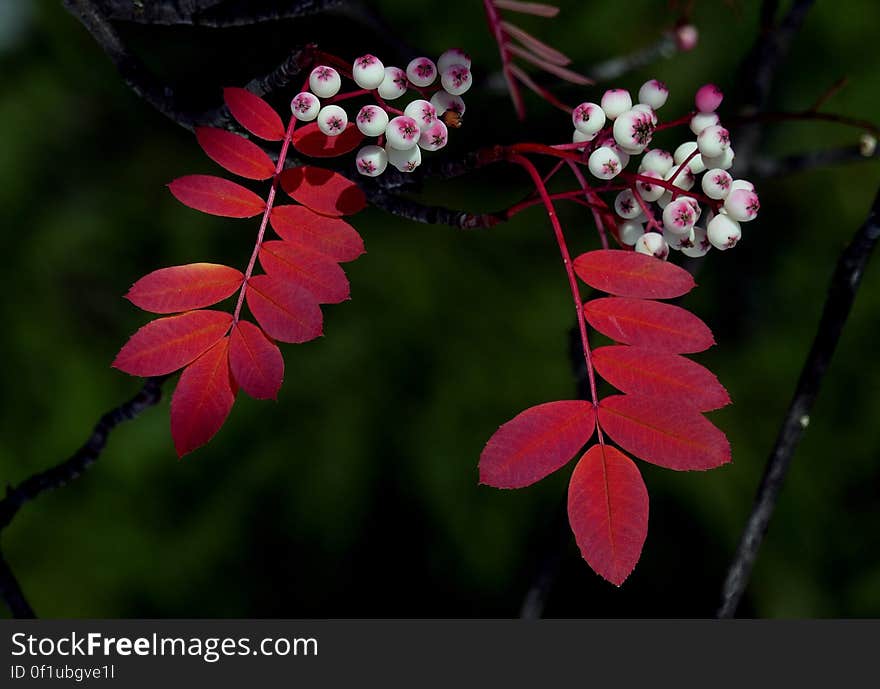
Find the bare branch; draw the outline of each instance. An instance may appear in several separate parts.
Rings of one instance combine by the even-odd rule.
[[[867,156],[861,145],[814,151],[777,158],[755,158],[752,162],[748,172],[760,178],[778,177],[832,165],[876,160],[880,159],[880,149],[876,149]]]
[[[284,20],[320,13],[343,5],[345,0],[295,0],[282,3],[239,0],[165,0],[161,2],[134,2],[130,0],[96,0],[97,9],[109,20],[158,25],[187,25],[212,28],[225,28]]]
[[[596,82],[606,82],[619,78],[628,73],[650,65],[662,59],[668,59],[678,52],[674,35],[665,32],[656,42],[630,54],[613,58],[582,70],[584,74]]]
[[[36,617],[33,609],[27,600],[17,580],[8,563],[0,551],[0,596],[6,602],[13,617],[31,619]]]

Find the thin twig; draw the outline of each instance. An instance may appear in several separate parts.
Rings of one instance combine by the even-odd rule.
[[[760,547],[768,527],[794,453],[810,421],[810,413],[850,312],[866,266],[880,235],[880,191],[878,191],[866,221],[856,233],[849,245],[840,256],[828,290],[828,295],[812,346],[803,368],[793,397],[771,453],[751,512],[723,587],[721,605],[717,613],[718,618],[729,618],[734,616],[744,593]]]
[[[0,551],[0,596],[6,603],[13,617],[18,618],[31,619],[36,617],[35,612],[27,600],[17,580],[8,563]]]

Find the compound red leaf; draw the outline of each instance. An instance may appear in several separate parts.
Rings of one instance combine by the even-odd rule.
[[[230,172],[250,179],[263,180],[273,176],[275,169],[275,165],[264,151],[251,141],[237,134],[222,129],[210,127],[197,127],[195,131],[199,143],[207,155],[218,164]]]
[[[190,363],[224,336],[232,320],[231,314],[212,310],[199,310],[154,320],[141,328],[130,338],[117,355],[112,366],[132,375],[144,377],[169,374]]]
[[[320,131],[316,123],[311,123],[296,130],[292,137],[293,146],[301,153],[308,156],[318,158],[329,158],[344,155],[359,147],[365,137],[354,123],[349,123],[344,131],[336,136],[328,136]]]
[[[339,303],[350,298],[350,285],[342,268],[333,260],[304,246],[285,241],[269,241],[263,243],[259,255],[261,265],[268,274],[284,280],[288,280],[302,287],[312,294],[319,303]]]
[[[656,351],[675,353],[686,353],[703,351],[715,343],[711,331],[698,317],[680,307],[655,301],[618,297],[609,297],[592,300],[584,304],[584,313],[587,321],[599,332],[619,342],[652,348]]]
[[[596,426],[595,410],[592,404],[585,401],[572,400],[546,403],[527,409],[500,427],[490,439],[481,454],[479,465],[480,483],[500,488],[520,488],[536,482],[565,465],[590,438]]]
[[[258,275],[250,278],[247,284],[246,295],[248,306],[262,329],[272,338],[282,342],[299,343],[314,339],[322,334],[322,313],[314,296],[302,287],[268,275]]]
[[[632,460],[615,448],[608,445],[593,445],[577,464],[570,481],[568,496],[568,511],[569,521],[583,558],[601,576],[619,587],[633,570],[639,558],[647,535],[649,504],[648,493],[638,469]]]
[[[275,205],[271,212],[270,221],[277,234],[284,239],[299,244],[304,244],[338,262],[353,261],[365,252],[363,240],[353,227],[344,220],[321,215],[302,205]]]
[[[181,375],[171,401],[171,431],[177,454],[181,457],[208,442],[222,426],[230,412],[235,400],[235,390],[229,372],[228,356],[229,338],[224,337],[187,367]]]
[[[266,203],[260,196],[240,185],[220,177],[205,175],[190,175],[176,179],[168,185],[173,195],[184,204],[199,211],[214,215],[237,218],[246,218],[258,215],[265,209]]]
[[[598,414],[600,426],[617,444],[641,459],[673,470],[704,470],[720,466],[730,461],[730,446],[724,434],[691,406],[683,404],[677,406],[662,398],[651,398],[628,394],[608,397],[600,401]]]
[[[285,136],[285,128],[279,115],[268,103],[258,96],[245,89],[230,87],[223,90],[224,100],[232,115],[246,130],[263,139],[273,141],[282,140]]]
[[[233,328],[230,335],[229,354],[230,369],[234,379],[246,393],[257,399],[276,399],[283,380],[284,372],[284,362],[279,348],[264,334],[262,330],[250,322],[241,320]]]
[[[713,373],[702,366],[684,357],[674,354],[659,353],[646,348],[630,346],[608,346],[593,350],[592,361],[598,374],[621,391],[651,397],[666,397],[671,404],[688,403],[701,412],[717,409],[730,403],[729,395]]]
[[[300,166],[285,170],[280,177],[281,186],[293,199],[319,213],[331,216],[341,216],[356,213],[366,205],[366,199],[362,190],[354,183],[345,177],[328,169],[309,166]]]
[[[682,296],[695,287],[695,283],[690,273],[676,265],[634,251],[612,250],[597,250],[582,254],[576,258],[573,265],[576,273],[585,283],[598,290],[619,296],[655,299],[667,299]]]
[[[136,282],[125,297],[142,309],[155,313],[167,314],[197,309],[212,305],[230,296],[241,286],[243,275],[240,271],[224,265],[205,263],[196,263],[160,269],[150,273]]]

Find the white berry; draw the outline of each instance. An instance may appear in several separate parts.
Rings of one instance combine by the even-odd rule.
[[[683,235],[688,234],[695,224],[697,219],[693,207],[687,199],[681,198],[669,203],[664,210],[662,214],[664,229],[673,234],[678,235]]]
[[[463,115],[465,111],[465,104],[463,100],[460,96],[455,96],[448,93],[444,90],[439,90],[431,97],[430,102],[435,108],[438,115],[441,115],[449,110],[453,111],[459,115]]]
[[[628,91],[621,89],[609,89],[603,95],[601,101],[601,107],[608,119],[614,120],[620,115],[632,108],[632,98]]]
[[[309,88],[315,95],[321,98],[328,98],[334,96],[339,92],[341,85],[341,79],[339,74],[334,68],[320,64],[311,71],[309,79]]]
[[[316,119],[321,108],[320,102],[319,98],[312,93],[308,92],[299,92],[291,101],[291,109],[292,113],[298,121],[309,122]]]
[[[719,117],[715,112],[703,113],[699,112],[694,115],[690,121],[689,126],[695,136],[700,134],[706,127],[717,125],[719,122]]]
[[[613,178],[621,172],[624,166],[621,160],[620,154],[609,146],[603,146],[596,149],[590,156],[588,162],[588,167],[591,173],[599,179],[608,180]]]
[[[628,246],[632,246],[636,244],[637,240],[645,233],[644,226],[639,222],[629,220],[622,223],[618,226],[618,235],[621,242],[622,243]]]
[[[404,110],[404,114],[409,117],[415,119],[420,128],[425,127],[433,123],[437,118],[436,108],[427,100],[417,99],[408,104]]]
[[[347,115],[344,109],[336,105],[327,105],[322,108],[317,117],[318,128],[327,136],[338,136],[344,132],[348,123]]]
[[[714,168],[706,172],[702,179],[702,188],[704,192],[709,198],[717,200],[725,198],[730,192],[733,181],[729,173],[719,168]]]
[[[711,244],[708,239],[706,229],[698,226],[693,229],[693,236],[691,240],[691,246],[687,247],[682,247],[681,251],[686,256],[693,258],[699,258],[705,255],[711,249]]]
[[[708,224],[707,229],[707,237],[712,246],[722,251],[734,247],[741,238],[741,228],[739,223],[725,214],[719,214],[713,218]]]
[[[745,222],[753,220],[757,215],[760,205],[759,198],[755,192],[745,189],[736,189],[729,194],[725,200],[724,204],[724,208],[732,219],[741,222]]]
[[[713,125],[702,130],[697,138],[697,143],[701,154],[711,158],[716,158],[722,155],[729,148],[730,142],[729,133],[727,129],[719,125]]]
[[[654,202],[661,198],[666,190],[662,186],[643,181],[638,181],[636,185],[637,193],[647,202]],[[646,170],[640,173],[641,176],[654,178],[661,181],[664,177],[659,172],[652,170]]]
[[[660,234],[655,232],[647,232],[637,239],[635,246],[635,251],[644,254],[652,256],[662,260],[666,260],[669,253],[669,246]]]
[[[656,79],[652,79],[644,83],[640,88],[638,94],[639,102],[647,105],[655,110],[660,108],[666,103],[669,93],[668,89],[664,83]]]
[[[406,93],[408,86],[408,82],[405,71],[397,67],[385,67],[383,80],[378,87],[378,93],[381,98],[387,100],[393,100],[400,97]]]
[[[392,148],[403,151],[416,147],[419,141],[421,134],[421,130],[414,118],[403,115],[391,119],[386,128],[385,134],[388,145]]]
[[[460,64],[470,68],[472,63],[469,54],[458,48],[453,48],[446,51],[438,58],[437,64],[437,68],[440,73],[446,71],[451,65]]]
[[[441,121],[438,120],[422,129],[418,144],[422,148],[429,151],[435,151],[444,147],[448,140],[448,131],[446,125]]]
[[[635,219],[643,214],[642,208],[631,190],[627,189],[620,192],[616,197],[614,203],[614,207],[617,215],[624,219],[629,220]]]
[[[375,137],[384,133],[389,121],[389,116],[383,108],[375,105],[364,105],[355,117],[356,125],[360,132],[366,136]]]
[[[584,102],[577,106],[572,113],[572,119],[575,129],[583,134],[596,134],[604,125],[606,121],[606,115],[602,108],[597,104],[589,102]]]
[[[359,173],[369,177],[375,177],[381,175],[385,170],[388,164],[388,156],[386,150],[380,146],[370,145],[360,149],[356,157],[356,165]]]
[[[421,163],[421,149],[417,146],[406,150],[401,150],[393,148],[387,149],[388,158],[388,162],[401,172],[413,172]]]
[[[617,116],[614,122],[613,133],[615,141],[626,150],[631,151],[635,154],[641,153],[650,143],[653,136],[654,128],[651,115],[643,111],[631,109]]]
[[[672,167],[674,160],[672,154],[662,149],[651,149],[645,153],[640,164],[640,171],[646,171],[650,170],[659,173],[661,176],[666,174]]]
[[[361,88],[371,90],[377,89],[384,79],[385,75],[384,65],[377,57],[367,54],[356,59],[353,64],[352,71],[352,76],[356,84]]]
[[[469,90],[472,84],[472,77],[469,67],[461,64],[453,64],[441,73],[441,83],[444,89],[452,95],[460,96]]]
[[[435,80],[437,76],[437,68],[433,61],[425,57],[420,57],[412,60],[408,65],[406,71],[407,77],[410,83],[418,87],[426,87],[432,84]]]

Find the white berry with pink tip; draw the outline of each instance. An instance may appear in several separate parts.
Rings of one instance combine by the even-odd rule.
[[[731,192],[726,198],[724,204],[724,208],[732,219],[741,222],[746,222],[756,219],[760,204],[758,195],[753,191],[745,189],[738,189]]]
[[[691,247],[694,241],[695,236],[694,229],[692,228],[684,234],[676,234],[664,229],[662,236],[667,243],[671,250],[681,251],[685,248]]]
[[[385,131],[386,140],[389,147],[403,151],[416,147],[420,138],[421,131],[416,120],[411,117],[404,116],[398,116],[390,120]]]
[[[740,224],[738,222],[727,215],[722,213],[714,217],[707,225],[707,237],[712,246],[722,251],[734,247],[742,236]]]
[[[465,111],[465,101],[459,96],[455,96],[443,90],[439,90],[431,96],[430,102],[435,108],[437,114],[441,115],[447,111],[451,110],[459,115],[463,115]]]
[[[613,129],[613,135],[616,142],[625,150],[634,154],[639,154],[650,144],[655,128],[650,114],[643,111],[631,109],[617,116],[614,122]]]
[[[669,253],[669,246],[660,234],[655,232],[647,232],[637,239],[635,246],[635,251],[644,254],[655,257],[662,260],[666,260]]]
[[[352,77],[356,84],[361,88],[371,90],[377,89],[384,79],[385,75],[385,69],[383,64],[375,55],[367,54],[356,59],[353,64],[352,71]]]
[[[702,113],[697,112],[690,120],[689,127],[695,136],[700,134],[705,128],[719,124],[720,119],[716,112]]]
[[[628,220],[633,220],[643,215],[642,209],[630,188],[620,192],[616,197],[614,203],[615,212],[622,218]]]
[[[628,91],[621,89],[609,89],[603,95],[601,101],[601,106],[608,119],[612,120],[617,118],[618,116],[631,109],[633,104],[631,96]]]
[[[694,172],[686,166],[682,168],[681,166],[674,166],[664,177],[665,181],[672,183],[676,187],[683,190],[688,191],[694,186],[696,179]]]
[[[731,192],[735,191],[739,189],[744,189],[750,191],[755,191],[754,184],[747,180],[741,179],[737,179],[732,182],[730,190]]]
[[[355,122],[360,132],[366,136],[375,137],[384,134],[389,121],[389,116],[383,108],[375,105],[365,105],[360,110],[355,118]]]
[[[669,203],[664,210],[662,216],[664,229],[673,234],[678,235],[688,234],[696,222],[696,215],[692,206],[686,199],[680,198]]]
[[[577,130],[574,130],[572,138],[572,143],[586,143],[592,141],[597,137],[598,133],[589,134],[585,134]],[[576,150],[582,151],[585,150],[585,147],[580,147]]]
[[[391,148],[387,149],[389,163],[401,172],[409,173],[414,171],[421,163],[421,152],[420,147],[416,146],[407,150],[402,150]]]
[[[711,244],[708,239],[706,229],[702,227],[696,226],[693,230],[693,236],[691,242],[691,246],[687,247],[682,247],[681,252],[686,256],[692,258],[699,258],[706,255],[711,248]]]
[[[600,179],[607,180],[614,178],[621,172],[624,166],[621,160],[620,154],[609,146],[603,146],[596,149],[590,156],[588,162],[588,167],[591,173],[596,177]]]
[[[378,87],[378,93],[381,98],[387,100],[393,100],[402,96],[406,93],[408,86],[408,81],[405,71],[397,67],[385,67],[383,80]]]
[[[415,119],[419,127],[425,127],[436,121],[437,117],[436,109],[429,101],[421,99],[417,99],[408,104],[404,110],[404,115]]]
[[[719,168],[715,168],[707,171],[703,177],[701,184],[704,192],[710,199],[720,200],[725,198],[731,192],[733,181],[731,175],[727,172]]]
[[[715,157],[704,156],[703,161],[707,168],[719,168],[724,170],[728,170],[732,167],[735,157],[735,153],[732,146],[728,146],[727,150],[724,151],[722,155]]]
[[[334,96],[339,92],[341,85],[341,79],[339,74],[334,68],[320,64],[311,71],[309,79],[309,88],[315,95],[321,98],[328,98]]]
[[[655,110],[660,108],[666,103],[669,93],[667,86],[662,82],[655,79],[651,79],[643,84],[640,88],[638,94],[638,98],[639,102],[647,105]]]
[[[721,156],[730,147],[730,140],[729,131],[725,128],[719,125],[713,125],[702,130],[697,138],[697,143],[701,154],[713,159]]]
[[[636,190],[645,202],[654,202],[661,198],[666,190],[660,185],[640,180],[636,184]],[[643,177],[648,177],[663,181],[663,176],[659,173],[653,170],[646,170],[639,173]]]
[[[632,106],[632,111],[644,112],[650,116],[652,124],[656,126],[658,122],[658,118],[654,109],[650,106],[642,103],[638,103]]]
[[[453,48],[446,51],[438,58],[437,64],[437,68],[440,73],[445,71],[451,66],[457,64],[463,65],[469,69],[472,64],[470,56],[464,51],[458,48]]]
[[[693,141],[689,141],[680,145],[673,154],[673,157],[675,166],[680,166],[688,159],[687,167],[695,174],[703,172],[706,168],[702,156],[699,152],[697,142]]]
[[[380,146],[370,145],[360,149],[356,157],[356,166],[360,174],[370,177],[376,177],[382,174],[388,166],[388,156],[386,150]]]
[[[703,86],[698,90],[695,96],[695,103],[696,107],[699,112],[713,112],[717,110],[723,100],[724,95],[720,88],[715,85],[710,83]]]
[[[645,232],[644,225],[639,222],[630,220],[622,223],[618,226],[618,236],[621,242],[622,243],[627,246],[633,246],[637,241]]]
[[[418,144],[423,150],[434,151],[441,149],[447,144],[448,138],[448,131],[446,125],[441,121],[438,120],[422,129]]]
[[[348,123],[347,115],[344,109],[336,105],[327,105],[322,108],[317,117],[317,125],[321,132],[328,136],[337,136],[343,133]]]
[[[407,77],[410,83],[420,88],[430,86],[435,80],[438,74],[437,67],[432,60],[426,57],[419,57],[411,60],[406,69]]]
[[[452,95],[460,96],[469,90],[472,84],[472,77],[469,67],[461,64],[453,64],[444,70],[441,74],[441,83],[443,88]]]
[[[652,149],[647,151],[641,160],[639,171],[653,171],[659,173],[661,176],[666,174],[671,169],[674,162],[673,155],[666,151],[661,149]]]
[[[309,122],[316,119],[321,108],[320,99],[312,93],[308,92],[299,92],[291,101],[291,112],[298,121]]]
[[[572,113],[572,121],[575,129],[583,134],[595,134],[601,130],[606,121],[606,115],[600,105],[590,102],[584,102],[577,106]]]

